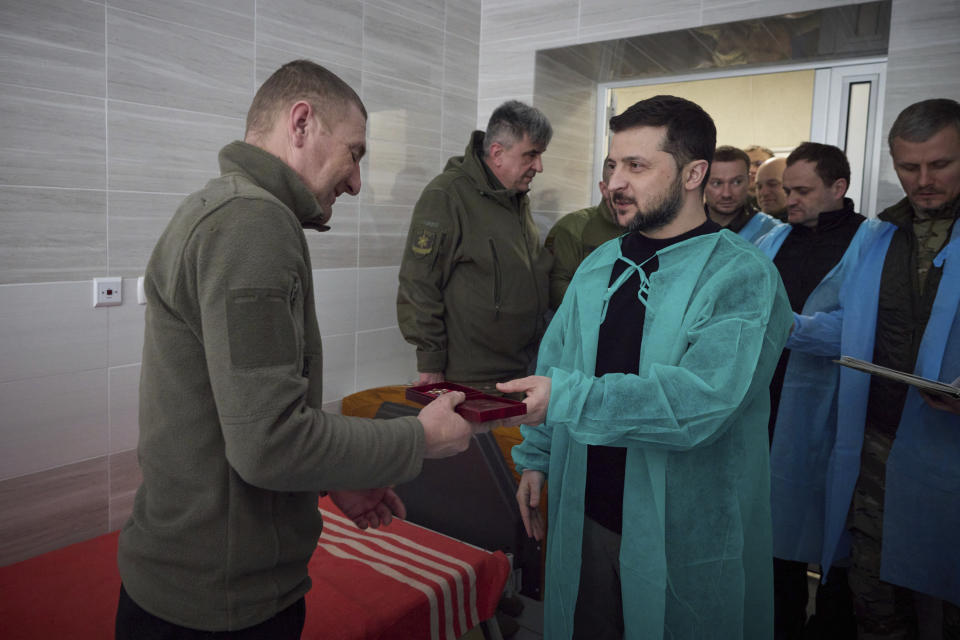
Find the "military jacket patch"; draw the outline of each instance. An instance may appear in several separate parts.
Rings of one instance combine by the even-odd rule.
[[[429,255],[434,249],[436,241],[436,232],[420,229],[414,236],[411,246],[411,250],[415,255],[422,256]]]

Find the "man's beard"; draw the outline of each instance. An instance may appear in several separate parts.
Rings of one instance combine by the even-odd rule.
[[[664,227],[675,219],[678,215],[683,203],[683,185],[682,174],[678,171],[677,176],[673,183],[663,195],[659,202],[653,204],[651,208],[645,211],[639,208],[639,202],[637,213],[631,221],[628,228],[630,232],[636,231],[640,232],[651,231]]]

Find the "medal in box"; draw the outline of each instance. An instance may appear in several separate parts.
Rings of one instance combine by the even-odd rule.
[[[470,387],[449,382],[438,383],[408,387],[405,392],[406,399],[423,405],[427,404],[445,393],[452,391],[460,391],[466,395],[466,399],[460,404],[454,409],[467,420],[473,422],[487,422],[525,414],[527,406],[522,402],[503,397],[492,396]]]

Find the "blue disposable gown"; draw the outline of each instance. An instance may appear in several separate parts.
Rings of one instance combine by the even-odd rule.
[[[768,385],[793,318],[776,268],[756,248],[727,230],[673,244],[658,253],[659,266],[649,279],[639,373],[594,376],[599,328],[604,313],[612,264],[621,257],[619,238],[602,245],[579,267],[541,344],[537,372],[553,379],[545,424],[523,428],[524,442],[512,450],[518,468],[544,471],[549,477],[549,523],[544,638],[571,638],[579,581],[588,444],[627,447],[620,561],[626,637],[632,639],[769,638],[772,634],[772,585],[767,428],[769,405]]]
[[[956,533],[960,527],[960,416],[933,409],[924,403],[915,389],[910,388],[886,468],[881,579],[960,604],[960,545],[956,545]],[[788,346],[799,332],[806,347],[836,353],[841,342],[843,354],[870,360],[873,354],[878,298],[883,264],[893,231],[888,229],[869,248],[854,273],[840,289],[840,311],[800,317]],[[850,502],[858,475],[870,381],[869,375],[844,367],[840,373],[837,434],[827,468],[826,519],[822,564],[828,566],[838,556]],[[934,264],[944,268],[929,321],[922,338],[914,373],[925,377],[949,382],[960,376],[960,225],[954,225],[950,243],[935,257]]]
[[[781,226],[788,226],[768,214],[761,212],[757,212],[738,233],[742,237],[749,242],[757,245],[762,237],[772,230]]]
[[[842,349],[838,335],[827,344],[817,341],[820,346],[811,352],[805,351],[804,341],[813,330],[809,326],[806,333],[797,330],[787,343],[788,349],[798,345],[791,353],[785,374],[771,452],[771,509],[773,525],[773,554],[778,558],[817,564],[822,561],[825,520],[825,498],[829,460],[835,444],[837,417],[837,392],[841,368],[834,362]],[[877,238],[893,232],[894,226],[876,219],[862,222],[840,261],[830,270],[805,301],[801,316],[827,315],[839,309],[841,289]],[[782,224],[761,239],[758,246],[772,261],[793,227]],[[845,556],[848,550],[848,540],[841,540],[836,558]]]

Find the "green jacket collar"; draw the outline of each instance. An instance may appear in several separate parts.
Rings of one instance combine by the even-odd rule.
[[[478,130],[473,132],[465,150],[464,155],[450,158],[445,170],[458,170],[468,176],[478,188],[481,193],[494,199],[510,208],[515,208],[523,203],[526,198],[526,194],[513,189],[505,188],[483,161],[483,148],[484,132]]]
[[[326,224],[326,215],[317,200],[297,173],[279,158],[261,148],[242,141],[234,141],[224,147],[219,153],[220,175],[239,174],[279,199],[296,215],[303,227],[324,231],[330,229]]]
[[[904,197],[902,200],[882,211],[877,217],[891,223],[898,227],[907,229],[912,228],[913,223],[916,219],[914,210],[908,198]],[[951,203],[947,203],[939,212],[934,214],[933,217],[940,218],[957,219],[960,215],[960,196]]]

